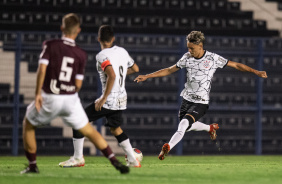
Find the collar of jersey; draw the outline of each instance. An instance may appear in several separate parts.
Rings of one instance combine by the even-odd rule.
[[[198,60],[202,59],[205,55],[206,54],[206,50],[204,50],[204,53],[202,57],[198,58],[193,58],[197,60]]]
[[[62,36],[62,40],[68,41],[69,42],[74,43],[76,42],[72,39]]]

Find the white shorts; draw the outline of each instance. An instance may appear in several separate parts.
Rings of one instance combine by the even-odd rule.
[[[51,121],[57,117],[61,117],[67,125],[72,127],[72,128],[77,130],[83,128],[89,121],[85,112],[83,108],[77,93],[76,93],[72,95],[59,95],[47,94],[43,92],[42,93],[43,100],[43,104],[39,112],[38,113],[35,107],[35,101],[34,101],[27,107],[26,116],[30,123],[34,126],[43,126],[49,124],[50,124]]]

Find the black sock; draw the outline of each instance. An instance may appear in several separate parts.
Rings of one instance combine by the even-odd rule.
[[[128,139],[128,137],[123,131],[120,135],[116,136],[115,136],[118,141],[118,143],[124,142],[123,141]]]

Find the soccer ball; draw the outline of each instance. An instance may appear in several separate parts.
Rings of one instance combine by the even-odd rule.
[[[133,148],[133,149],[134,154],[136,158],[140,163],[143,159],[143,155],[142,152],[138,149],[137,148]],[[127,155],[125,155],[125,161],[128,162]]]

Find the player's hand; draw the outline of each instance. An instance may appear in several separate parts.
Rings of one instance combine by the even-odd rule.
[[[264,71],[258,71],[257,75],[260,77],[265,78],[267,78],[267,73]]]
[[[143,81],[147,80],[148,76],[147,78],[146,75],[140,75],[133,80],[138,83]]]
[[[102,97],[98,99],[95,101],[95,110],[97,111],[101,111],[102,108],[106,101],[106,98]]]
[[[42,96],[41,95],[41,94],[37,95],[36,94],[35,101],[35,105],[37,112],[39,112],[42,106],[43,100]]]

